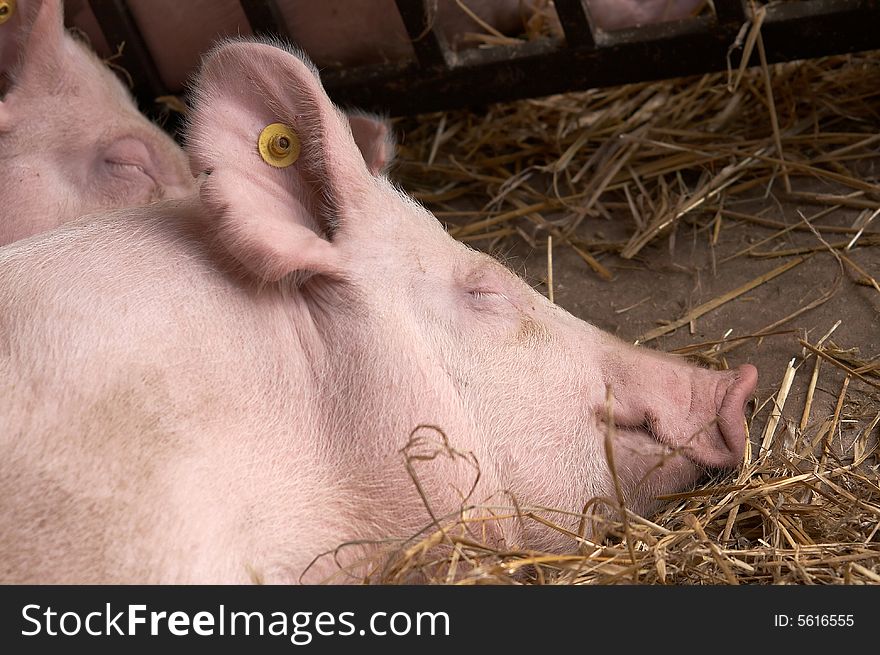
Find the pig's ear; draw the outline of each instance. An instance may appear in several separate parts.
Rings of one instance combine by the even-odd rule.
[[[17,0],[17,2],[4,2],[0,3],[0,19],[0,74],[4,79],[7,90],[12,89],[22,77],[31,71],[43,71],[50,79],[59,62],[63,60],[63,47],[64,33],[61,0]]]
[[[194,88],[187,143],[194,175],[208,172],[201,186],[201,199],[214,220],[213,230],[227,251],[261,280],[274,281],[296,270],[342,276],[342,261],[333,239],[350,226],[339,221],[344,216],[348,222],[360,213],[359,201],[374,182],[354,139],[347,118],[333,106],[310,65],[286,50],[263,43],[234,41],[222,44],[205,57]]]
[[[386,172],[394,158],[396,147],[396,141],[389,121],[378,116],[364,112],[354,110],[347,112],[349,122],[354,139],[364,158],[366,165],[372,174],[379,175]]]

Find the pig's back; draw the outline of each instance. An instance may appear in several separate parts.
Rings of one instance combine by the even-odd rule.
[[[194,207],[178,202],[156,212],[155,207],[77,221],[43,236],[0,249],[0,414],[9,428],[0,437],[0,582],[245,582],[273,544],[263,530],[265,544],[252,544],[240,527],[251,520],[251,507],[270,502],[271,472],[259,462],[261,445],[233,437],[247,432],[247,421],[281,424],[277,417],[267,418],[281,403],[260,402],[260,383],[271,355],[254,329],[268,315],[251,302],[252,318],[244,314],[246,295],[232,275],[219,271],[195,234]],[[292,455],[286,465],[300,471],[319,470],[308,451]],[[253,361],[253,379],[231,378],[231,360]],[[290,435],[265,433],[265,448]],[[255,461],[252,469],[228,465],[245,457]],[[313,485],[300,474],[297,482],[306,489]],[[283,519],[263,510],[266,522]],[[265,469],[261,478],[249,478],[261,465]]]
[[[180,429],[180,417],[164,413],[161,398],[175,394],[175,381],[156,363],[164,348],[163,335],[173,340],[172,314],[157,310],[146,295],[143,306],[129,296],[132,276],[150,277],[160,287],[163,272],[176,265],[158,223],[143,223],[125,243],[130,270],[118,270],[107,250],[124,242],[113,236],[135,218],[134,213],[124,218],[82,220],[40,238],[28,240],[0,250],[0,413],[13,429],[0,435],[0,551],[4,552],[0,577],[3,582],[112,582],[134,579],[149,581],[192,581],[216,575],[216,571],[176,571],[181,551],[196,551],[211,570],[221,566],[216,552],[205,552],[207,526],[193,525],[180,510],[180,496],[216,515],[206,495],[191,487],[197,475],[185,471],[200,458]],[[154,337],[136,353],[125,352],[145,309],[154,315]],[[94,330],[93,321],[97,316],[105,326],[115,321],[116,329]],[[214,538],[232,553],[234,546],[215,533]],[[52,260],[65,261],[64,267],[50,266]]]

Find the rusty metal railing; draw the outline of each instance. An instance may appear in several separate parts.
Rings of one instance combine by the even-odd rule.
[[[321,76],[330,96],[339,104],[380,111],[392,115],[419,113],[591,88],[722,70],[741,27],[750,20],[751,11],[746,0],[714,0],[714,15],[608,32],[597,30],[584,0],[555,0],[555,6],[565,38],[544,38],[518,44],[452,51],[441,33],[432,28],[429,0],[395,0],[415,51],[415,61],[337,69],[325,68]],[[768,61],[776,62],[880,48],[880,0],[803,0],[768,6],[761,32]],[[144,109],[152,107],[155,98],[167,94],[149,51],[124,0],[88,0],[110,45],[126,44],[116,62],[127,70],[134,83],[135,94]],[[290,39],[275,0],[238,0],[254,32]]]

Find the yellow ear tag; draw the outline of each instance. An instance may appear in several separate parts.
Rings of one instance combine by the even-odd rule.
[[[0,24],[7,22],[14,15],[16,8],[16,0],[6,0],[1,2],[0,3]]]
[[[294,131],[288,126],[281,123],[274,123],[265,127],[260,134],[258,141],[259,151],[263,160],[272,166],[279,168],[287,167],[296,162],[300,153],[300,140]]]

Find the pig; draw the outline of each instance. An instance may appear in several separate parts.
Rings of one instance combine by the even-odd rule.
[[[50,229],[90,211],[143,204],[165,198],[179,198],[196,191],[183,150],[166,134],[140,114],[124,84],[87,47],[63,29],[61,0],[20,0],[16,3],[3,3],[8,10],[0,27],[0,69],[8,85],[0,106],[0,162],[5,182],[0,188],[0,245]]]
[[[596,25],[605,31],[609,31],[685,18],[695,12],[698,7],[706,4],[706,0],[589,0],[588,4],[590,12]]]
[[[7,181],[0,189],[0,246],[42,232],[82,215],[99,210],[140,205],[165,198],[180,198],[197,191],[183,149],[169,136],[139,113],[130,94],[117,77],[88,47],[63,29],[60,0],[24,0],[8,4],[8,19],[0,24],[0,69],[8,79],[8,90],[0,105],[0,160]],[[368,167],[377,174],[385,170],[393,159],[395,145],[390,124],[383,118],[354,110],[348,116],[354,136],[365,157]]]
[[[330,102],[313,67],[295,53],[263,42],[224,42],[206,56],[194,89],[186,145],[200,191],[188,198],[89,216],[0,251],[0,583],[316,583],[376,552],[375,540],[411,537],[433,520],[502,492],[522,505],[550,506],[577,513],[594,497],[616,498],[604,444],[609,437],[624,501],[636,513],[653,512],[657,496],[689,488],[709,468],[736,468],[745,452],[744,408],[755,388],[757,370],[747,363],[731,371],[711,371],[666,354],[628,345],[555,306],[494,259],[452,239],[434,216],[365,164],[345,116]],[[562,536],[513,521],[487,523],[486,540],[526,548],[561,550],[574,546]],[[481,471],[474,490],[474,469],[443,455],[418,463],[418,490],[406,469],[403,455],[428,456],[424,432],[442,431],[455,451],[471,454]],[[359,543],[331,558],[318,556],[344,543]]]
[[[414,51],[394,0],[324,0],[317,2],[279,0],[277,4],[290,37],[318,66],[352,66],[400,61],[414,58]],[[251,34],[250,23],[237,0],[126,0],[167,89],[178,92],[204,53],[218,37]],[[587,5],[595,25],[601,29],[608,30],[686,17],[706,0],[588,0]],[[539,0],[466,0],[463,4],[481,19],[502,33],[513,35],[520,34],[527,19],[545,4]],[[484,33],[484,29],[453,0],[428,0],[435,8],[434,20],[437,31],[457,50],[469,44],[464,37],[469,32]],[[87,0],[68,0],[72,24],[86,32],[96,49],[109,55],[117,45],[108,43]],[[554,30],[558,36],[562,33],[557,24]]]

